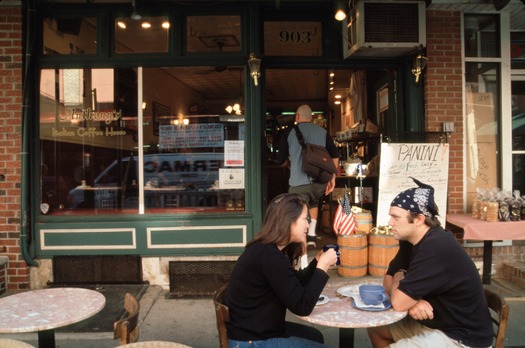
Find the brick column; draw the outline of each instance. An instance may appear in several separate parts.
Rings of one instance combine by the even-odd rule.
[[[7,258],[5,283],[7,290],[20,290],[29,288],[29,269],[21,257],[20,240],[20,218],[21,152],[22,128],[22,78],[23,56],[22,10],[20,1],[16,0],[0,1],[0,255]]]
[[[427,131],[442,131],[442,122],[454,122],[455,130],[449,139],[450,147],[450,156],[448,194],[448,213],[463,213],[463,163],[464,159],[463,146],[463,111],[461,37],[461,13],[448,11],[427,11],[427,54],[428,58],[425,84],[425,90]]]

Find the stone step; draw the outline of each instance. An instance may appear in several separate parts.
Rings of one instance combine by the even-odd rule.
[[[525,289],[525,262],[514,261],[512,262],[505,262],[503,265],[503,278]]]

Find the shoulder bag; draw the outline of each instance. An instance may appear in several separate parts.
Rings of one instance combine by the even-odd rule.
[[[301,152],[302,154],[302,170],[316,182],[321,183],[326,183],[330,181],[337,170],[331,157],[325,147],[317,145],[304,143],[304,136],[297,125],[294,127],[298,141],[302,148]]]

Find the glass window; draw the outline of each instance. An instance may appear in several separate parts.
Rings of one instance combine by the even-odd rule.
[[[511,61],[511,69],[515,70],[519,69],[524,70],[525,68],[525,32],[511,32],[511,44],[510,48],[511,52],[510,51]]]
[[[76,17],[74,18],[45,18],[43,22],[43,47],[45,55],[68,55],[91,54],[96,54],[97,50],[97,18],[84,18]]]
[[[187,52],[192,53],[219,52],[239,52],[242,50],[241,43],[241,20],[239,15],[222,15],[220,16],[188,16],[186,20],[186,48]]]
[[[137,143],[136,135],[137,115],[136,111],[137,97],[136,72],[131,69],[125,70],[103,69],[47,69],[41,71],[40,100],[41,186],[41,201],[46,204],[44,213],[59,213],[71,210],[86,212],[96,212],[106,209],[128,209],[132,212],[137,212],[136,174],[133,161],[129,160],[131,154],[136,153]]]
[[[501,57],[500,42],[499,15],[489,15],[469,14],[464,16],[464,37],[465,57]]]
[[[168,52],[169,33],[170,23],[169,17],[159,16],[157,17],[141,17],[141,19],[133,19],[129,17],[123,18],[116,18],[114,23],[115,31],[115,53],[141,53]]]
[[[244,109],[242,105],[244,83],[243,79],[244,68],[234,66],[221,69],[212,67],[144,69],[144,99],[148,106],[144,111],[145,124],[144,141],[147,145],[144,156],[144,191],[146,212],[153,212],[165,209],[187,209],[203,211],[244,211],[244,169],[245,165],[244,154]],[[225,111],[229,104],[239,104],[238,111]],[[202,78],[210,79],[211,84],[202,84]]]
[[[41,187],[42,214],[69,214],[137,213],[142,205],[147,213],[174,211],[245,211],[244,110],[243,106],[244,68],[232,66],[220,71],[213,67],[129,69],[46,69],[41,71],[40,102]],[[227,105],[239,103],[238,111],[226,112]],[[204,75],[215,83],[203,85],[199,75]],[[138,75],[142,72],[143,86],[138,85]],[[142,139],[138,138],[138,125],[142,125]],[[139,90],[143,91],[143,101],[138,100]],[[144,150],[139,152],[139,143]]]
[[[499,187],[498,166],[499,141],[498,137],[500,125],[499,121],[500,109],[499,93],[500,79],[499,64],[493,63],[466,63],[465,68],[466,73],[465,77],[466,103],[466,135],[467,149],[466,153],[467,169],[467,192],[470,206],[478,188],[490,188]]]

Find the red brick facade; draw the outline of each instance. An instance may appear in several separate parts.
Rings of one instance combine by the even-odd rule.
[[[425,88],[426,94],[426,111],[427,131],[442,131],[442,122],[454,122],[455,131],[449,139],[450,147],[449,176],[448,213],[463,213],[463,163],[464,159],[463,152],[463,115],[461,38],[461,12],[429,11],[427,15],[427,53],[428,57]]]
[[[8,260],[6,266],[6,287],[8,291],[15,291],[29,288],[29,269],[23,259],[20,248],[20,207],[21,163],[20,156],[22,145],[21,141],[22,129],[22,86],[23,64],[22,11],[20,3],[11,2],[5,5],[0,2],[0,256],[7,256]]]

